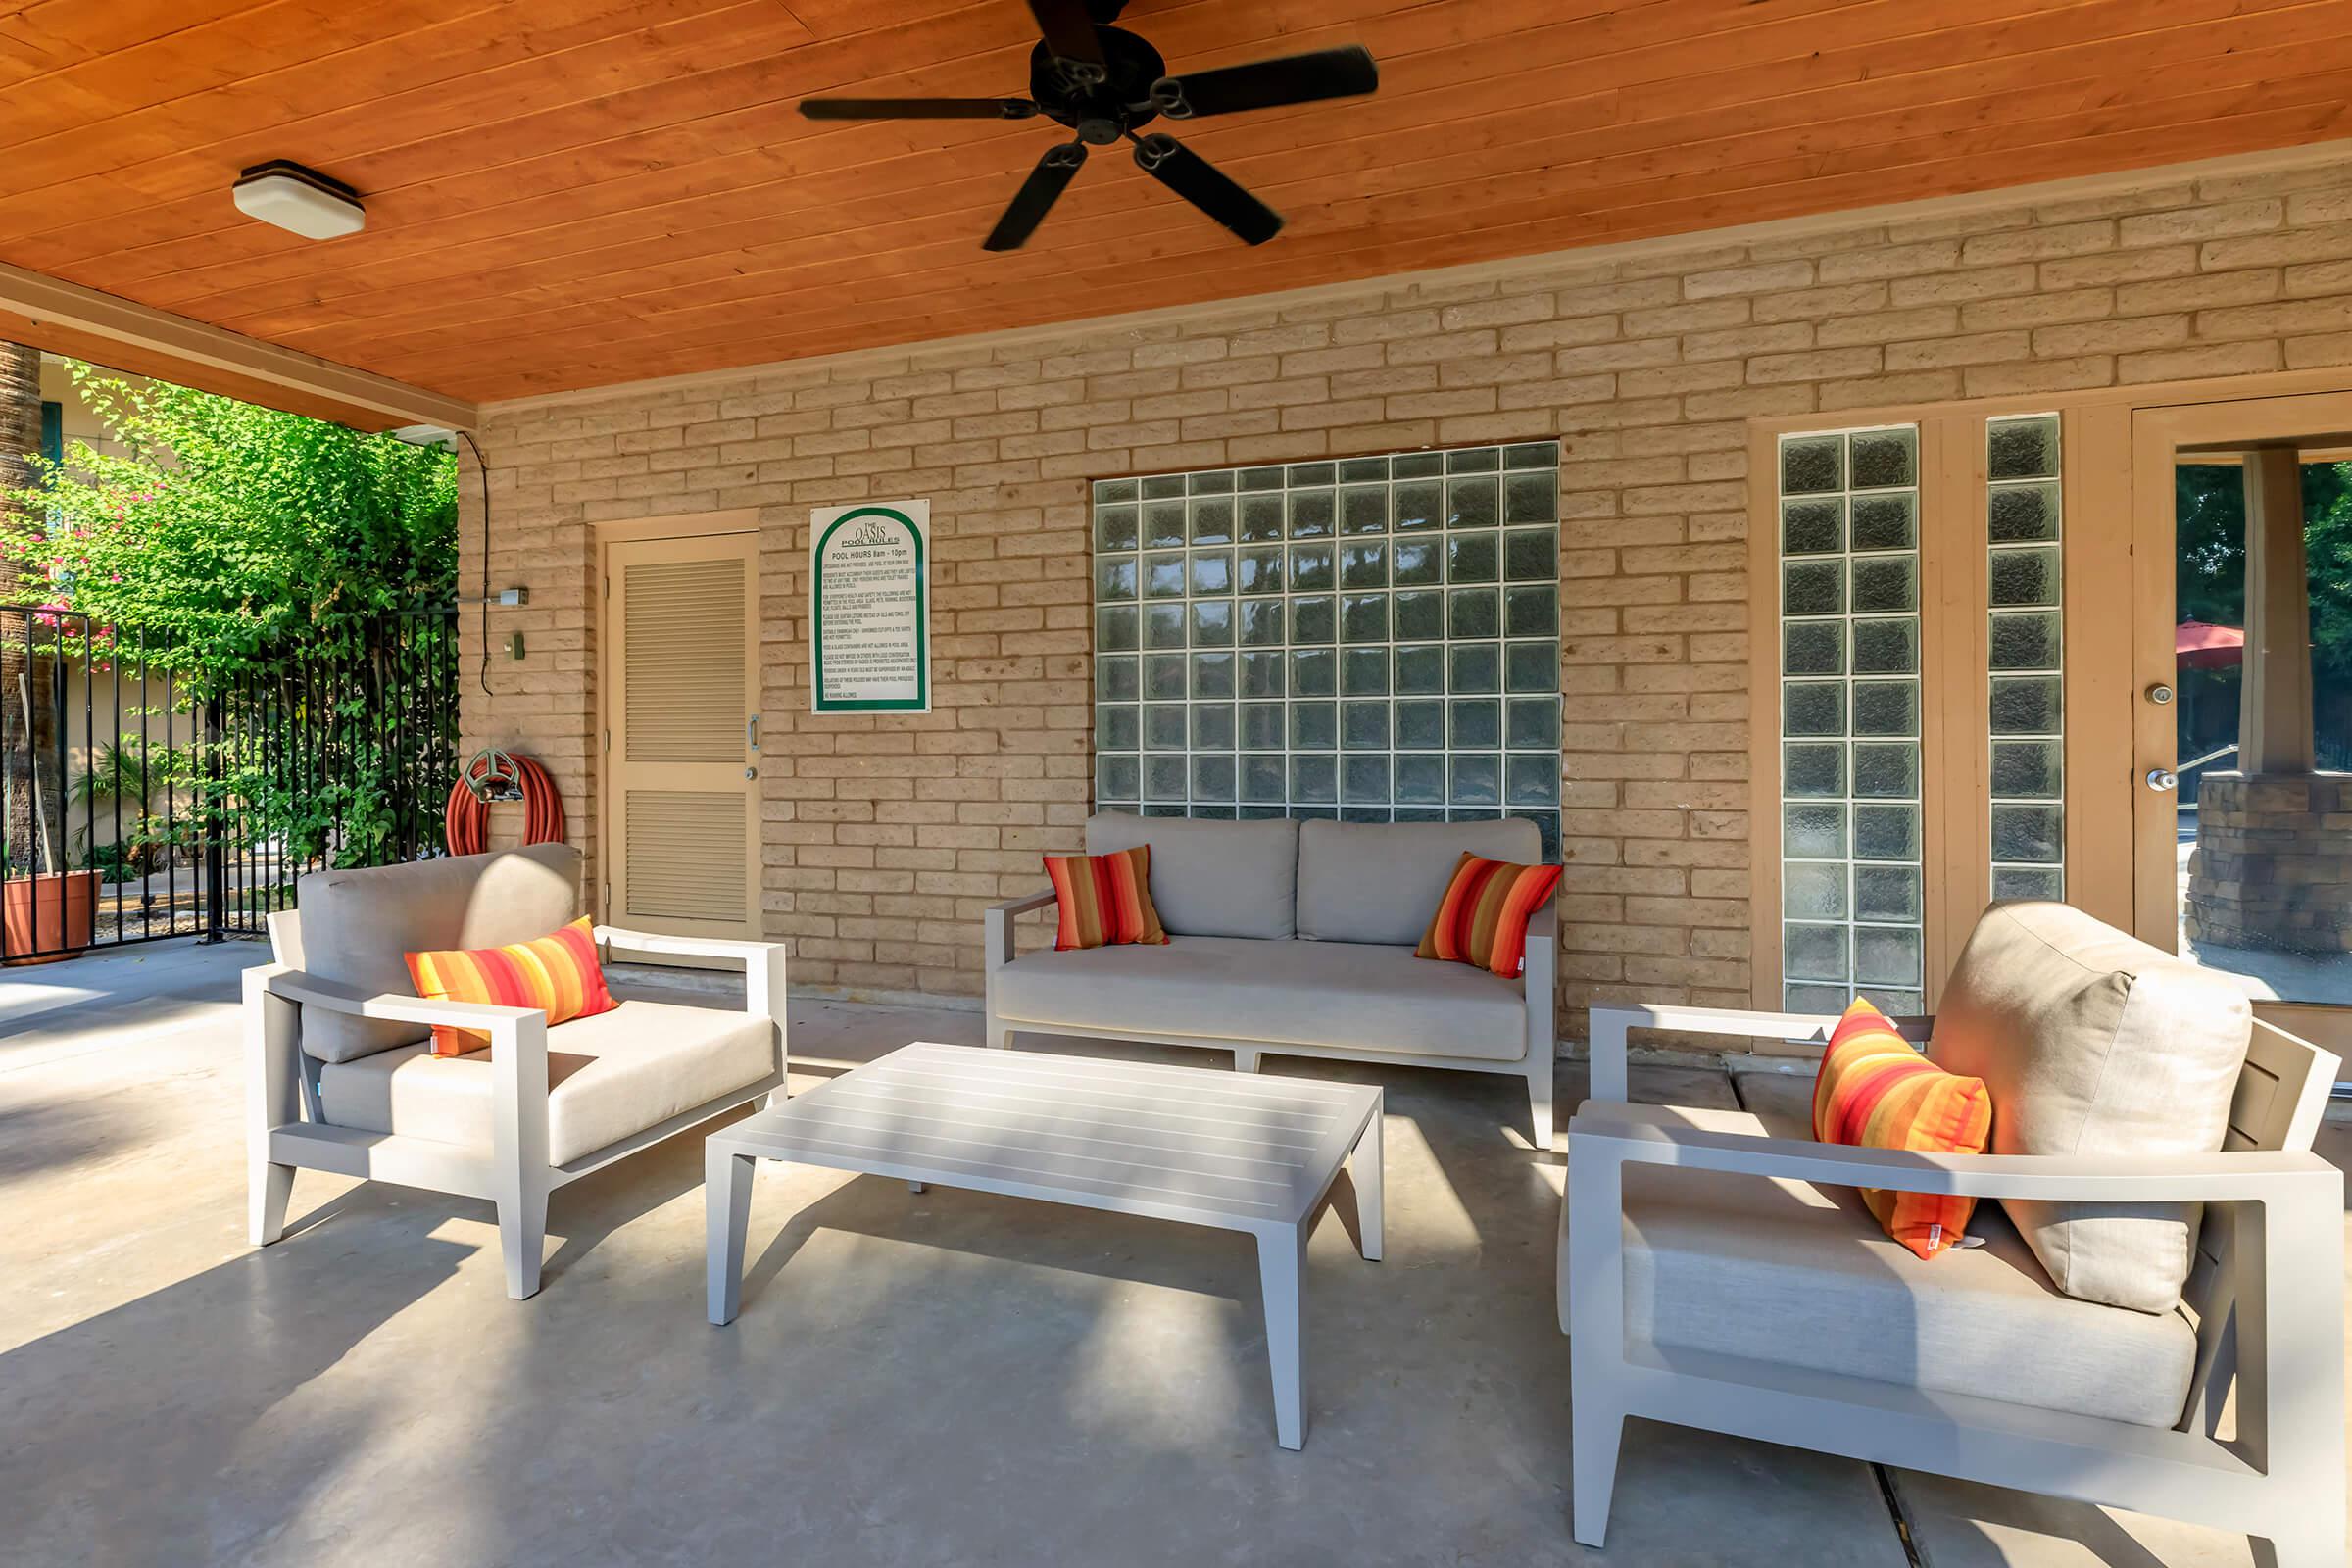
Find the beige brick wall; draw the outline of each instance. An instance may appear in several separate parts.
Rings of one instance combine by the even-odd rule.
[[[1564,745],[1563,1025],[1593,995],[1739,1004],[1748,990],[1746,443],[1749,416],[1821,414],[1826,425],[1871,406],[2352,364],[2352,165],[2283,173],[2148,185],[2125,195],[1879,223],[1772,241],[1690,244],[1631,259],[1537,258],[1473,282],[1402,279],[1306,299],[1234,303],[1142,324],[1104,321],[1021,340],[876,352],[715,383],[487,413],[482,434],[497,515],[490,580],[531,587],[528,611],[493,612],[492,638],[522,629],[529,658],[490,663],[495,704],[471,692],[466,731],[530,751],[553,766],[592,854],[594,666],[592,523],[749,507],[762,518],[765,710],[763,902],[768,932],[794,944],[796,983],[880,993],[976,993],[983,904],[1039,885],[1038,852],[1074,847],[1089,799],[1088,480],[1099,476],[1555,435],[1561,439]],[[937,710],[926,717],[811,717],[803,615],[809,507],[915,495],[933,503]],[[463,561],[471,592],[481,540],[469,477]]]

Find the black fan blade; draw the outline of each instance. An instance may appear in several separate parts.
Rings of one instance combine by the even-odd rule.
[[[1027,0],[1049,50],[1059,59],[1102,67],[1106,64],[1086,0]]]
[[[1172,119],[1231,113],[1372,93],[1378,86],[1378,68],[1370,53],[1358,45],[1278,58],[1160,79],[1152,90],[1152,105]]]
[[[1050,148],[1027,178],[983,245],[989,251],[1014,251],[1026,242],[1086,161],[1086,147],[1079,142]]]
[[[1197,154],[1163,133],[1139,138],[1134,155],[1145,171],[1250,245],[1261,244],[1275,236],[1283,226],[1283,218]]]
[[[969,98],[812,98],[800,101],[800,113],[812,120],[949,119],[1026,120],[1040,113],[1036,104],[1024,99]]]

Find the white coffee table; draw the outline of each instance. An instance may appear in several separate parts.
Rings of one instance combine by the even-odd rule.
[[[738,1313],[754,1159],[765,1158],[935,1184],[1250,1233],[1256,1240],[1280,1445],[1296,1450],[1303,1442],[1302,1278],[1306,1234],[1343,1163],[1350,1169],[1357,1200],[1360,1253],[1369,1260],[1382,1256],[1382,1093],[1381,1089],[1124,1061],[916,1042],[707,1138],[708,1314],[714,1325],[730,1324]]]

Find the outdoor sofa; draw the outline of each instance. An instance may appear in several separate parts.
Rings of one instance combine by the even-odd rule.
[[[1461,854],[1531,864],[1542,858],[1539,829],[1522,818],[1409,825],[1288,819],[1226,821],[1104,812],[1086,823],[1086,853],[1097,855],[1150,845],[1150,890],[1169,943],[1015,954],[1016,917],[1054,906],[1052,890],[999,904],[986,912],[986,1043],[1001,1050],[1020,1031],[1231,1050],[1237,1069],[1254,1072],[1266,1053],[1520,1075],[1528,1088],[1536,1148],[1549,1148],[1553,1129],[1555,914],[1548,904],[1528,925],[1524,977],[1510,981],[1469,964],[1414,956]]]
[[[1559,1322],[1570,1336],[1574,1537],[1602,1544],[1624,1419],[1637,1416],[2186,1520],[2271,1540],[2280,1568],[2343,1568],[2345,1542],[2342,1175],[2311,1151],[2337,1058],[2256,1019],[2229,977],[2195,967],[2060,904],[1994,905],[1980,920],[1933,1020],[1905,1021],[1937,1064],[1986,1083],[1995,1152],[1976,1156],[1902,1152],[1817,1143],[1807,1124],[1757,1114],[1627,1103],[1627,1036],[1632,1027],[1820,1043],[1837,1018],[1674,1006],[1594,1007],[1591,1096],[1571,1121],[1559,1259]],[[1857,1198],[1855,1186],[1979,1198],[1968,1231],[1984,1245],[1922,1259],[1886,1236]]]
[[[416,995],[403,955],[410,952],[490,948],[539,939],[580,916],[581,854],[560,844],[373,868],[312,873],[298,884],[299,909],[270,916],[275,962],[244,971],[252,1244],[267,1247],[281,1237],[295,1170],[307,1168],[490,1200],[496,1206],[509,1294],[519,1300],[537,1292],[552,1190],[783,1086],[787,1064],[785,953],[780,944],[675,937],[595,926],[599,950],[709,956],[741,962],[747,983],[741,1011],[634,1001],[550,1028],[538,1009],[424,1000]],[[487,1032],[489,1050],[435,1058],[428,1032],[436,1022]]]

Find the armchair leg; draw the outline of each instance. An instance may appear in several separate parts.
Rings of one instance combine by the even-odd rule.
[[[1554,1105],[1556,1062],[1549,1054],[1539,1054],[1531,1050],[1527,1071],[1534,1148],[1548,1152],[1554,1149]]]
[[[1598,1396],[1580,1396],[1572,1389],[1572,1535],[1579,1544],[1598,1550],[1603,1545],[1615,1481],[1624,1421],[1622,1413],[1605,1405]]]
[[[1242,1073],[1256,1074],[1260,1069],[1261,1053],[1257,1049],[1236,1048],[1234,1054],[1234,1070]]]
[[[249,1187],[249,1226],[251,1245],[258,1248],[272,1245],[282,1237],[296,1167],[256,1158],[251,1167]]]
[[[1001,1022],[992,1010],[987,1016],[985,1027],[985,1044],[990,1050],[1009,1050],[1014,1030],[1010,1026]]]
[[[513,1299],[525,1299],[536,1294],[540,1286],[549,1199],[547,1191],[526,1189],[497,1200],[498,1225],[509,1295]]]

